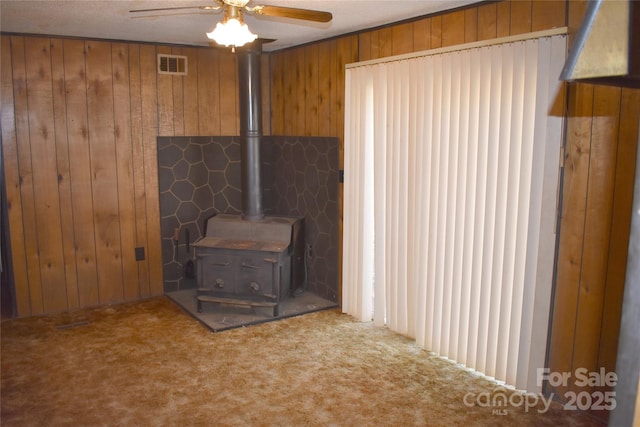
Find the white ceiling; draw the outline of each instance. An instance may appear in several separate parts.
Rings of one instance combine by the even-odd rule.
[[[131,1],[119,0],[103,1],[81,0],[0,0],[0,30],[4,32],[66,36],[206,46],[209,41],[204,33],[210,31],[223,16],[223,12],[204,12],[198,11],[167,14],[156,13],[143,17],[135,17],[128,10],[165,7],[211,5],[216,3],[211,0],[155,0]],[[290,19],[255,16],[245,12],[244,17],[250,29],[264,39],[275,39],[276,41],[264,45],[264,51],[271,51],[369,28],[458,7],[479,1],[476,0],[326,0],[251,0],[250,5],[254,6],[259,4],[320,10],[333,13],[333,19],[330,23],[322,24]]]

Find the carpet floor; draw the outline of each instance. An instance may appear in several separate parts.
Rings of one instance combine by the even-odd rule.
[[[542,403],[525,409],[522,395],[509,390],[503,391],[511,403],[508,407],[486,407],[478,397],[482,394],[503,392],[496,384],[417,347],[411,340],[385,329],[357,322],[335,308],[262,324],[213,333],[164,296],[139,302],[52,316],[7,320],[1,323],[1,426],[412,426],[598,426],[598,422],[582,413],[564,410],[555,403],[545,413]]]

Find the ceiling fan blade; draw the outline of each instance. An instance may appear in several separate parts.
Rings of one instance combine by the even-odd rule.
[[[190,9],[211,10],[219,10],[223,5],[219,5],[217,6],[193,6],[173,7],[157,8],[147,9],[143,9],[129,10],[130,13],[158,12],[167,11],[186,10]]]
[[[290,18],[318,22],[330,22],[332,19],[332,14],[328,12],[318,11],[306,9],[263,5],[251,7],[244,7],[250,12],[260,15],[280,17]]]

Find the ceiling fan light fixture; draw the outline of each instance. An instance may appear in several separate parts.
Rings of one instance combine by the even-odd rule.
[[[257,37],[257,35],[252,33],[242,19],[240,12],[235,7],[228,7],[232,11],[228,12],[223,21],[218,23],[213,31],[206,33],[207,37],[219,44],[227,47],[231,46],[232,48],[239,47],[254,41]]]

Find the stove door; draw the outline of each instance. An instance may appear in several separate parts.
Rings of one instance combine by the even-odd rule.
[[[231,253],[211,248],[213,249],[205,249],[198,251],[199,281],[199,286],[208,289],[217,293],[236,294],[238,290],[237,281],[237,274],[236,259]]]
[[[246,252],[238,257],[239,264],[238,267],[238,279],[239,287],[238,292],[241,294],[256,297],[261,297],[278,300],[278,287],[274,285],[275,276],[274,269],[277,269],[277,259],[268,252]]]

